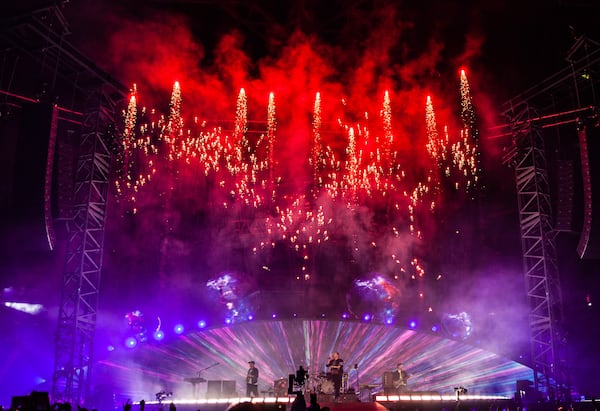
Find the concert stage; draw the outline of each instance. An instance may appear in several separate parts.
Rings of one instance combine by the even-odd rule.
[[[373,395],[369,402],[360,402],[357,397],[342,397],[337,402],[329,398],[319,397],[317,402],[321,408],[327,407],[332,411],[411,411],[415,410],[424,411],[446,411],[450,410],[483,411],[495,410],[502,411],[510,411],[518,409],[515,402],[510,398],[495,396],[465,396],[458,399],[454,396],[446,396],[416,393],[398,396]],[[252,402],[258,410],[268,411],[281,410],[291,410],[295,397],[260,397],[252,399],[246,398],[238,398],[186,401],[172,401],[178,411],[225,411],[237,403]],[[160,404],[156,402],[146,403],[145,411],[154,411],[167,410],[172,402],[164,402]],[[139,411],[139,405],[137,402],[134,406],[134,411]],[[309,405],[309,401],[306,397],[306,404]]]

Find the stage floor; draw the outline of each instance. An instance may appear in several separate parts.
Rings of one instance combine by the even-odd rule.
[[[373,396],[370,402],[362,402],[355,396],[348,396],[342,397],[335,401],[328,396],[318,396],[317,401],[321,408],[328,407],[330,411],[412,411],[416,410],[423,411],[446,411],[450,410],[461,411],[517,411],[517,405],[510,399],[490,396],[486,398],[462,398],[458,401],[452,397],[448,397],[425,395],[414,396],[406,395],[401,398],[397,396]],[[192,401],[185,402],[173,401],[177,411],[225,411],[235,404],[251,401],[248,398],[223,399]],[[267,411],[283,410],[290,411],[295,397],[282,397],[280,398],[253,398],[252,402],[258,410]],[[144,411],[168,411],[171,403],[167,401],[161,404],[155,402],[147,403]],[[139,404],[134,404],[134,411],[139,411]],[[306,397],[306,405],[309,406],[309,399]]]

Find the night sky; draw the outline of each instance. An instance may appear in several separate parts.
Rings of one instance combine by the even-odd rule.
[[[566,66],[564,57],[578,34],[600,39],[596,20],[600,10],[592,1],[452,2],[338,1],[257,2],[179,1],[82,1],[65,4],[63,10],[72,32],[66,39],[127,88],[136,84],[139,122],[160,116],[142,113],[141,106],[168,114],[175,80],[181,84],[181,119],[193,129],[194,117],[230,132],[234,129],[240,87],[246,91],[251,143],[266,129],[269,92],[275,95],[277,129],[275,174],[282,178],[274,204],[292,209],[292,197],[306,191],[312,176],[306,167],[316,91],[322,96],[324,140],[341,157],[348,134],[339,122],[357,128],[361,122],[374,135],[385,131],[376,121],[382,110],[384,92],[389,91],[397,164],[409,175],[399,188],[379,197],[360,197],[352,213],[334,201],[316,200],[310,206],[320,205],[333,216],[330,241],[298,253],[288,240],[277,239],[269,251],[256,253],[251,249],[273,239],[262,232],[266,207],[244,208],[240,199],[221,189],[218,178],[199,178],[202,166],[156,159],[157,175],[137,193],[135,202],[113,188],[109,199],[98,337],[100,346],[126,333],[125,313],[139,309],[149,318],[160,317],[165,324],[194,320],[198,310],[216,318],[223,315],[223,295],[215,297],[205,285],[226,270],[239,280],[233,291],[246,296],[259,289],[264,297],[235,302],[240,311],[267,314],[274,310],[308,316],[336,315],[349,310],[358,315],[367,303],[356,300],[351,281],[378,273],[399,278],[394,292],[400,293],[398,323],[416,317],[425,324],[441,324],[439,313],[470,312],[478,330],[467,343],[486,348],[518,361],[528,359],[527,317],[513,171],[500,162],[509,138],[494,138],[493,126],[507,122],[500,115],[503,102]],[[53,349],[51,343],[56,320],[64,245],[50,251],[44,246],[42,225],[35,206],[35,191],[19,190],[28,181],[18,164],[36,164],[35,143],[4,139],[2,143],[2,220],[0,266],[4,302],[15,298],[43,302],[49,309],[33,319],[3,308],[2,317],[10,327],[0,341],[11,358],[0,372],[0,381],[8,381],[25,358],[38,355],[41,367],[21,367],[14,389],[29,392],[34,374],[50,380]],[[439,133],[446,124],[452,139],[458,139],[460,124],[460,69],[466,70],[477,121],[481,169],[476,190],[452,190],[449,180],[437,196],[435,213],[419,208],[415,214],[423,239],[404,231],[409,225],[409,214],[389,212],[390,198],[406,201],[399,190],[412,189],[430,173],[425,118],[426,96],[432,96]],[[576,252],[580,226],[558,236],[559,258],[573,384],[583,394],[599,394],[600,386],[593,376],[599,358],[593,347],[598,331],[598,271],[596,261],[580,261]],[[148,170],[148,158],[136,151],[136,166],[126,170],[121,156],[115,164],[114,182],[131,171]],[[417,286],[410,278],[413,257],[424,267],[425,277]],[[11,83],[5,63],[0,84],[3,90],[18,90],[20,85]],[[55,89],[60,105],[70,107],[69,89]],[[250,221],[246,234],[238,238],[234,219]],[[574,222],[581,221],[581,193],[576,191]],[[42,351],[19,341],[44,338]],[[28,3],[3,7],[6,14],[27,8]],[[305,266],[312,274],[311,281],[296,280]],[[386,262],[390,254],[398,255],[398,267]],[[4,117],[6,136],[16,126]],[[390,235],[390,225],[401,227],[399,236]],[[57,222],[59,239],[65,223]]]

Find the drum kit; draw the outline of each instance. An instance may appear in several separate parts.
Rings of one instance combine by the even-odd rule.
[[[331,373],[321,373],[317,375],[309,377],[307,383],[307,387],[309,391],[314,393],[329,394],[334,394],[335,392],[334,384],[333,379]],[[342,384],[340,390],[342,393],[347,391],[348,381],[348,373],[344,373],[342,377]]]

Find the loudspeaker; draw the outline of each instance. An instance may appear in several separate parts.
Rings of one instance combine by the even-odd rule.
[[[222,388],[221,380],[211,380],[207,381],[207,398],[220,398],[221,396],[221,386]]]
[[[207,398],[215,398],[232,397],[237,395],[236,390],[236,381],[232,380],[208,380],[207,383]]]
[[[600,259],[600,165],[590,160],[590,153],[597,153],[600,148],[600,128],[593,126],[582,126],[578,132],[579,136],[582,178],[583,182],[583,220],[579,243],[577,247],[577,251],[581,259]]]
[[[27,103],[22,106],[17,118],[9,124],[0,121],[0,140],[2,140],[0,156],[0,209],[11,224],[1,224],[0,229],[0,238],[5,236],[13,243],[18,243],[20,248],[48,250],[54,247],[52,212],[52,187],[57,129],[57,108],[50,104],[38,103]],[[22,230],[26,224],[26,237],[20,238]]]
[[[570,160],[564,160],[560,159],[558,162],[557,182],[558,180],[555,220],[555,225],[554,227],[556,231],[571,232],[573,228],[574,187],[574,173],[573,162]]]
[[[9,409],[17,411],[18,410],[29,411],[33,409],[31,400],[29,396],[13,396],[11,402],[11,408]]]
[[[383,373],[382,378],[382,382],[383,390],[385,395],[391,395],[396,394],[398,393],[398,389],[394,387],[393,376],[393,372],[392,372],[387,371]]]
[[[11,406],[11,410],[32,411],[49,411],[50,407],[49,396],[47,392],[38,392],[34,391],[28,396],[16,396],[12,397]]]
[[[232,380],[223,380],[222,383],[222,390],[221,392],[223,396],[232,396],[236,395],[236,381]]]
[[[287,396],[288,394],[288,383],[287,379],[283,378],[274,381],[274,395],[278,397],[283,396]]]
[[[393,378],[393,372],[392,372],[386,371],[388,372],[384,372],[382,376],[382,383],[383,387],[393,386],[394,385]]]

